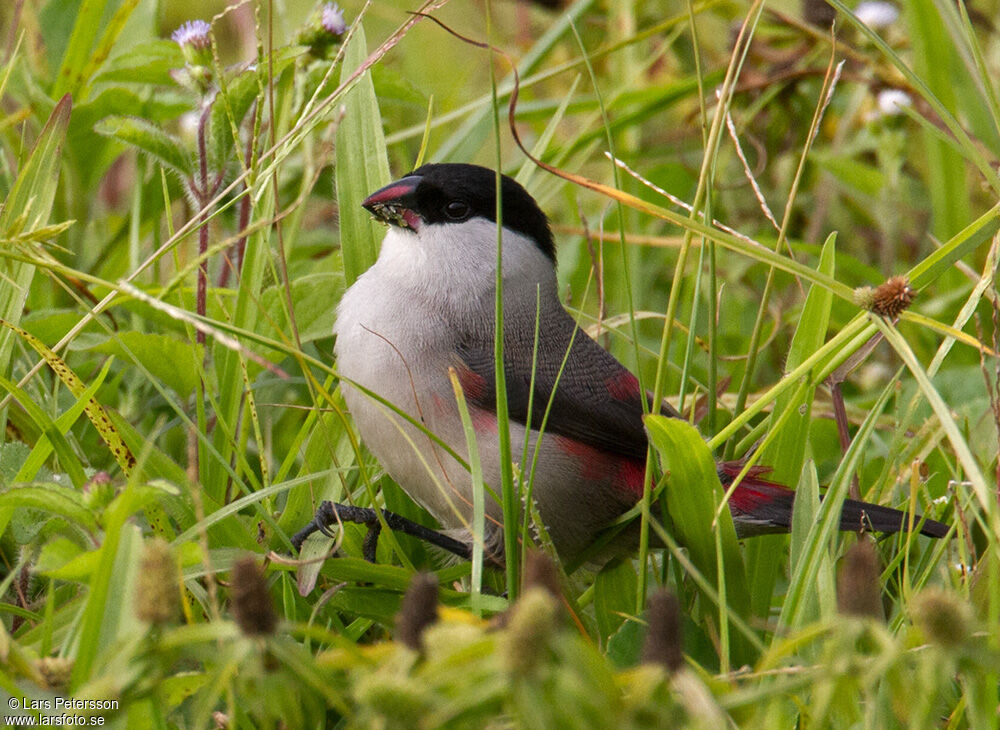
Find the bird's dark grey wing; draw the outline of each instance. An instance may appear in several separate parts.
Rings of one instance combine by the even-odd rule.
[[[646,457],[647,441],[643,425],[642,393],[637,378],[585,333],[560,306],[558,311],[550,312],[543,318],[537,358],[532,357],[534,333],[507,330],[505,341],[505,364],[508,409],[512,420],[522,424],[528,423],[529,397],[534,386],[534,397],[530,399],[530,426],[539,429],[551,396],[552,403],[544,431],[574,439],[602,450],[641,460]],[[493,332],[467,333],[458,346],[458,354],[466,370],[459,375],[466,396],[475,406],[496,411]],[[564,357],[571,346],[569,357]]]

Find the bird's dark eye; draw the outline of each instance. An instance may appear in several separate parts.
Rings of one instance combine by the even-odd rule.
[[[470,211],[469,205],[461,201],[456,200],[448,203],[444,206],[444,213],[448,219],[457,221],[465,219],[468,215]]]

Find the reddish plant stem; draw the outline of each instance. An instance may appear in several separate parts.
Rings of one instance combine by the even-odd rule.
[[[205,135],[207,122],[211,107],[206,104],[199,119],[198,132],[199,182],[195,187],[197,200],[200,210],[199,242],[198,253],[199,260],[197,280],[196,311],[200,317],[204,317],[207,310],[207,264],[206,257],[209,240],[207,203],[209,199],[208,180],[208,165]],[[205,333],[199,329],[196,333],[196,343],[200,345],[205,343]]]

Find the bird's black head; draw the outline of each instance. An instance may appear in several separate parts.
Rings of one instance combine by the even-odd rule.
[[[484,167],[468,164],[446,163],[423,165],[399,180],[371,194],[363,203],[364,207],[381,220],[401,227],[417,229],[421,224],[460,223],[477,217],[496,222],[496,179],[494,171]],[[554,262],[555,258],[554,242],[546,217],[530,194],[511,177],[501,176],[501,206],[503,226],[532,239],[541,251]]]

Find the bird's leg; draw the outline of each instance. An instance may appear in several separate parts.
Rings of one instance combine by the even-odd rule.
[[[365,560],[371,563],[376,563],[377,542],[381,532],[381,524],[377,519],[370,524],[362,545],[362,554]]]
[[[320,505],[312,521],[292,537],[291,541],[294,548],[299,551],[303,543],[312,533],[319,532],[332,537],[329,528],[341,522],[350,522],[367,525],[369,529],[363,544],[363,557],[370,562],[375,562],[377,542],[381,529],[381,523],[374,508],[361,507],[324,501]],[[457,556],[467,560],[471,558],[471,549],[467,544],[419,524],[405,517],[383,509],[382,514],[386,525],[392,530],[402,532],[441,548]]]

